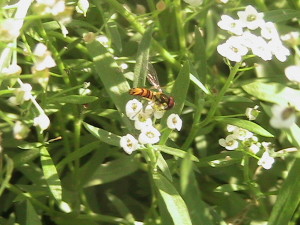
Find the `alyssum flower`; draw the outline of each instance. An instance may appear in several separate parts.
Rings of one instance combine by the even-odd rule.
[[[164,110],[159,110],[155,108],[153,104],[149,103],[144,106],[141,102],[136,99],[128,101],[125,107],[126,115],[129,119],[134,121],[134,125],[136,129],[140,132],[137,139],[130,134],[124,135],[126,136],[121,137],[120,141],[120,145],[126,153],[130,154],[134,151],[140,148],[144,145],[151,144],[155,144],[159,142],[161,134],[154,126],[153,121],[156,121],[162,117],[164,113]],[[175,129],[179,131],[182,126],[182,121],[179,116],[180,115],[175,114],[171,114],[167,119],[167,126],[171,129]],[[152,121],[152,116],[154,118]]]

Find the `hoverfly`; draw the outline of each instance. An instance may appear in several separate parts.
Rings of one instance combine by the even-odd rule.
[[[159,109],[168,110],[174,107],[175,103],[174,98],[163,93],[163,92],[159,84],[157,74],[152,64],[148,64],[148,71],[147,78],[149,82],[153,85],[154,89],[156,89],[159,91],[152,91],[146,88],[133,88],[129,90],[129,95],[141,96],[145,98],[153,101],[156,106],[158,106]]]

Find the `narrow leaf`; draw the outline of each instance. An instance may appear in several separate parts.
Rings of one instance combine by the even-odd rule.
[[[42,225],[42,223],[39,216],[36,211],[32,205],[30,201],[26,200],[26,220],[24,224],[29,225]]]
[[[162,145],[154,145],[155,149],[168,154],[182,158],[184,158],[187,153],[188,152],[186,152],[182,150],[166,146]],[[199,162],[199,159],[196,157],[192,155],[191,157],[191,161],[192,160],[196,162]]]
[[[137,57],[135,66],[134,70],[134,74],[133,87],[144,87],[148,68],[149,56],[149,50],[152,37],[152,27],[150,27],[144,34],[140,43],[137,53]]]
[[[237,126],[241,128],[243,128],[255,133],[262,136],[267,137],[274,137],[273,135],[263,128],[257,124],[253,122],[246,120],[239,119],[235,118],[231,118],[217,117],[216,120],[217,121],[227,124],[229,124]]]
[[[185,62],[180,71],[178,76],[175,81],[171,94],[174,97],[175,101],[175,106],[172,112],[177,113],[179,114],[181,111],[184,105],[184,101],[185,101],[189,85],[190,81],[190,75],[189,61]]]
[[[44,175],[46,181],[50,190],[50,191],[58,203],[60,203],[62,200],[62,191],[61,182],[58,175],[56,168],[52,160],[46,147],[42,147],[41,150],[41,160],[42,168]]]
[[[84,104],[93,102],[97,100],[99,98],[95,96],[90,96],[72,95],[67,95],[69,96],[58,97],[52,98],[50,102],[61,103],[79,104]]]
[[[109,20],[107,23],[108,30],[110,34],[110,37],[112,45],[114,45],[119,52],[123,51],[122,50],[122,44],[120,34],[118,30],[118,26],[114,20]]]
[[[128,208],[121,199],[114,195],[110,193],[107,193],[107,195],[109,199],[115,207],[122,217],[123,218],[127,220],[128,222],[133,224],[135,220],[134,217]]]
[[[167,163],[160,152],[156,152],[158,153],[157,156],[157,164],[159,168],[168,179],[172,181],[172,176]]]
[[[187,207],[185,203],[175,188],[165,177],[158,173],[154,173],[153,175],[153,179],[156,186],[158,190],[164,201],[169,213],[171,216],[175,225],[190,225],[192,224]]]
[[[106,48],[98,42],[95,41],[87,44],[88,51],[94,62],[95,68],[98,76],[102,82],[108,94],[113,102],[117,108],[119,112],[124,113],[121,115],[125,115],[125,107],[126,103],[130,100],[130,95],[127,93],[130,87],[124,76],[120,70],[112,55],[108,52]],[[127,117],[123,116],[122,118],[128,128],[132,130],[132,125]]]
[[[295,211],[299,205],[300,201],[300,179],[294,179],[298,177],[300,169],[300,160],[299,158],[294,161],[294,162],[282,187],[280,191],[274,206],[269,220],[268,225],[276,225],[289,224],[293,215]]]
[[[300,110],[300,90],[293,89],[288,87],[285,85],[277,83],[267,83],[267,84],[260,81],[256,81],[242,86],[243,89],[248,93],[256,97],[261,100],[277,104],[281,104],[286,105],[289,103],[294,106],[296,107],[296,109]],[[289,96],[289,98],[286,97]]]
[[[199,224],[212,225],[212,219],[209,211],[209,207],[202,199],[201,193],[199,188],[198,183],[193,170],[193,163],[191,159],[192,155],[190,151],[186,154],[186,155],[182,162],[180,170],[180,180],[181,192],[189,210],[189,213],[191,217],[193,224]]]
[[[105,143],[116,146],[120,146],[120,137],[112,133],[107,131],[100,128],[98,128],[86,123],[83,123],[84,127],[94,136]]]
[[[287,9],[278,9],[280,10],[275,10],[264,12],[264,18],[266,21],[270,21],[276,23],[280,22],[287,21],[294,18],[300,18],[300,14],[299,10]]]
[[[3,180],[1,178],[0,187],[0,197],[6,188],[8,184],[9,185],[11,177],[12,177],[13,167],[14,169],[14,164],[13,160],[6,155],[5,154],[5,159],[6,163],[5,170],[6,171],[5,176]],[[2,175],[1,173],[0,175]]]
[[[122,158],[108,162],[99,166],[98,168],[95,168],[94,173],[87,183],[86,182],[85,187],[93,186],[108,183],[117,180],[130,174],[136,171],[138,168],[137,162],[135,162],[133,158],[128,157],[124,157]]]
[[[232,184],[227,184],[219,186],[213,191],[218,192],[229,192],[238,191],[245,190],[249,189],[244,185]]]

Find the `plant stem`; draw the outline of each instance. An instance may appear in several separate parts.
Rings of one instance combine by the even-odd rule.
[[[237,62],[234,67],[232,67],[229,75],[224,85],[217,96],[216,96],[212,106],[211,107],[208,113],[206,118],[199,124],[193,127],[186,140],[182,146],[183,149],[187,149],[190,145],[194,139],[200,129],[201,129],[207,125],[211,122],[220,103],[223,97],[228,90],[234,79],[234,78],[238,71],[240,66],[241,66],[242,62]]]
[[[184,25],[181,6],[181,0],[175,0],[174,2],[175,8],[175,12],[176,22],[177,30],[178,34],[179,44],[181,55],[185,55],[184,54],[186,51],[186,42],[185,38]]]
[[[143,34],[145,33],[145,28],[139,23],[134,15],[130,12],[121,4],[118,1],[114,0],[104,0],[108,3],[126,19],[127,19],[134,29],[140,33]],[[153,44],[154,46],[163,58],[171,64],[175,69],[179,70],[181,67],[180,63],[164,48],[162,47],[160,43],[153,39]]]

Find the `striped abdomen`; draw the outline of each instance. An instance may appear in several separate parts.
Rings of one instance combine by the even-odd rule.
[[[133,88],[129,90],[129,93],[130,95],[141,96],[145,98],[151,99],[152,101],[154,94],[154,92],[149,90],[145,88]]]
[[[161,105],[163,109],[166,110],[173,108],[175,104],[174,98],[165,94],[161,92],[155,92],[145,88],[131,88],[129,92],[130,95],[141,96],[145,98],[149,99],[155,102],[155,104],[161,107]]]

